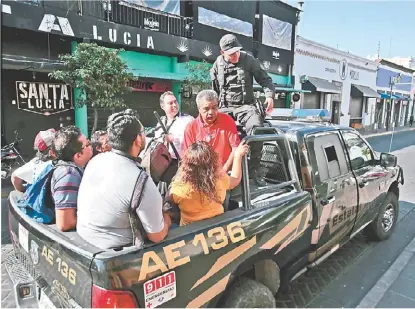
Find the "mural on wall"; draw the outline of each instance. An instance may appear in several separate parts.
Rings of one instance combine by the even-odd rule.
[[[13,100],[12,104],[17,104],[18,109],[47,116],[67,111],[73,109],[72,90],[68,85],[64,84],[39,82],[16,81],[16,101]]]

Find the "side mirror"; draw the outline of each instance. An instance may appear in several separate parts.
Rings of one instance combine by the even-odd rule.
[[[353,170],[359,169],[361,167],[365,164],[365,161],[363,157],[358,157],[352,160],[351,161],[351,165]]]
[[[380,165],[383,167],[395,167],[397,164],[397,158],[395,155],[388,153],[381,153],[380,158]]]

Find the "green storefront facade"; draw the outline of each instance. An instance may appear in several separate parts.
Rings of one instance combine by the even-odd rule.
[[[188,73],[186,62],[179,62],[177,57],[171,57],[159,55],[144,53],[133,51],[122,51],[120,54],[121,58],[125,61],[129,69],[134,76],[141,80],[151,79],[154,80],[162,80],[171,83],[171,88],[178,100],[180,107],[181,105],[181,88],[184,80]],[[75,108],[75,125],[79,127],[84,134],[88,135],[88,111],[86,106],[79,108]],[[290,84],[290,76],[283,76],[270,73],[274,83],[282,85]],[[73,42],[72,51],[74,52],[76,48],[76,42]],[[155,108],[158,107],[159,102],[155,100],[154,104]],[[77,90],[75,89],[74,99],[76,100],[77,96]],[[136,106],[138,112],[140,112],[140,107]],[[287,94],[287,101],[289,96]],[[195,62],[191,60],[190,62]]]

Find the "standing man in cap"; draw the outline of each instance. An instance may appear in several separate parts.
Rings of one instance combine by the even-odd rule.
[[[244,126],[248,134],[252,134],[253,128],[263,126],[264,120],[264,116],[260,110],[256,107],[255,102],[253,88],[253,76],[257,83],[262,86],[266,99],[266,111],[269,115],[273,109],[275,90],[271,77],[261,68],[259,60],[255,58],[247,52],[241,51],[242,47],[235,36],[232,34],[227,34],[221,38],[220,42],[221,54],[214,63],[211,72],[212,87],[219,97],[219,108],[224,112],[231,113],[236,120]],[[261,186],[266,185],[265,181],[259,176],[259,166],[262,147],[262,143],[252,143],[251,150],[250,168],[253,172],[253,178],[256,183]]]

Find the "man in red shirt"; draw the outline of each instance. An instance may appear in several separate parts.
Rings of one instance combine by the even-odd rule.
[[[188,124],[185,130],[182,148],[183,154],[189,146],[197,141],[205,141],[211,145],[219,155],[219,158],[223,166],[223,171],[229,171],[232,167],[234,152],[240,141],[235,122],[231,116],[218,112],[218,96],[216,92],[212,90],[203,90],[198,93],[196,100],[199,113],[198,117]]]

